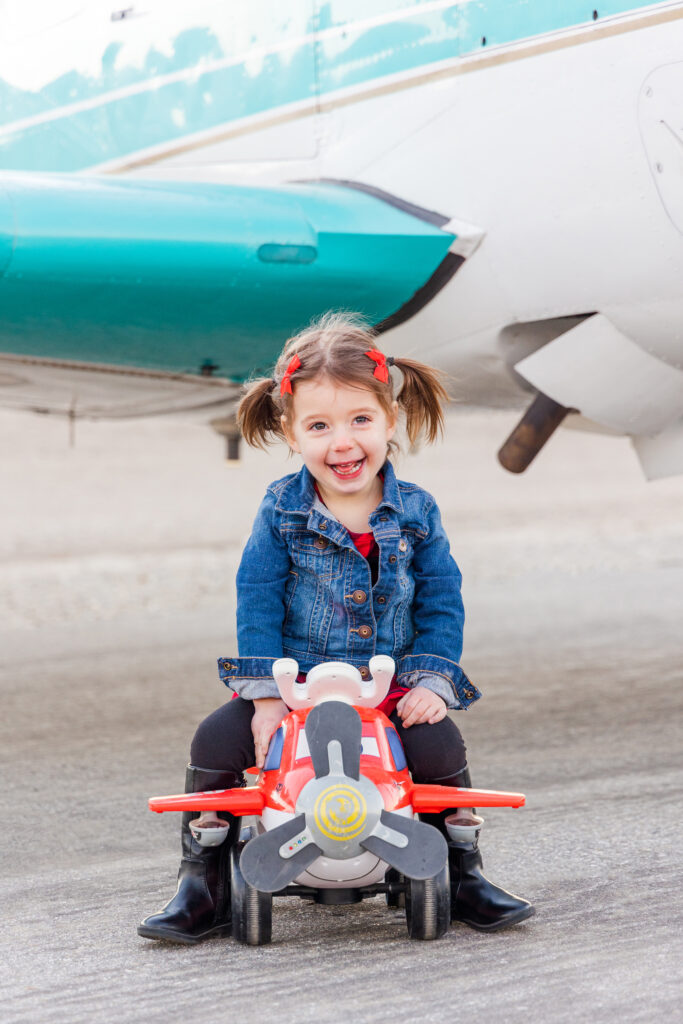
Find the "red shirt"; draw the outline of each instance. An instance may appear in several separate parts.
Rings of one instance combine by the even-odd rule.
[[[379,553],[378,546],[373,533],[372,532],[360,533],[355,533],[349,530],[349,534],[354,544],[360,553],[364,557],[368,560],[368,557]]]

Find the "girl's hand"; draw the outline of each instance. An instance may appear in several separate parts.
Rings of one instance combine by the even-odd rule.
[[[255,709],[251,724],[252,733],[254,738],[256,765],[259,769],[263,767],[269,744],[272,736],[285,716],[289,713],[289,707],[279,698],[263,698],[253,700]]]
[[[407,728],[414,724],[420,724],[425,723],[434,724],[442,720],[447,715],[447,706],[443,699],[437,694],[425,687],[417,686],[411,690],[400,699],[396,706],[397,711],[402,720],[403,727]]]

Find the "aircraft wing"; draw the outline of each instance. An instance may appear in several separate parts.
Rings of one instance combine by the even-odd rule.
[[[27,366],[37,361],[74,368],[134,369],[154,374],[239,380],[270,367],[287,337],[329,308],[359,311],[374,325],[391,326],[411,316],[441,288],[464,261],[446,216],[418,208],[372,189],[343,182],[297,183],[276,188],[113,179],[72,175],[15,173],[0,175],[0,351]]]

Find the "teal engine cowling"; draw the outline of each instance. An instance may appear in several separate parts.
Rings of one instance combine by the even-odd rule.
[[[449,251],[456,235],[443,228],[449,218],[424,211],[359,186],[327,182],[294,184],[275,188],[17,173],[0,176],[0,350],[17,355],[184,373],[212,371],[237,381],[271,366],[286,338],[328,308],[358,311],[374,325],[407,316],[450,277],[463,260]]]

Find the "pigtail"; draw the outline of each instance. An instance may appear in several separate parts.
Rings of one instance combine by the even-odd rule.
[[[443,404],[450,399],[442,381],[443,375],[435,369],[415,360],[395,356],[392,362],[403,374],[403,384],[397,398],[399,406],[404,410],[406,418],[406,429],[410,443],[414,444],[423,429],[429,444],[443,434],[444,422]]]
[[[270,378],[258,378],[247,385],[247,389],[240,402],[237,411],[237,423],[244,438],[250,446],[264,449],[277,438],[284,438],[281,423],[281,412],[273,398],[274,380]]]

